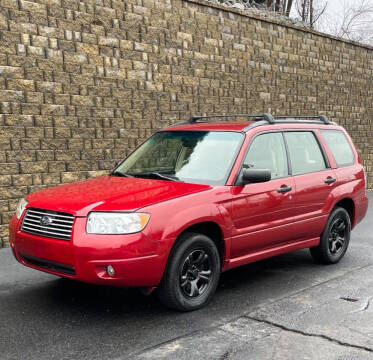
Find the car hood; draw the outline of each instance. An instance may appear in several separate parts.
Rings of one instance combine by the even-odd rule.
[[[88,212],[93,210],[102,211],[127,211],[136,210],[143,207],[194,193],[210,189],[212,187],[208,185],[195,184],[169,181],[137,178],[129,178],[109,176],[105,176],[78,182],[62,185],[37,192],[31,194],[26,197],[29,202],[29,206],[39,208],[71,213],[77,216],[86,216]]]

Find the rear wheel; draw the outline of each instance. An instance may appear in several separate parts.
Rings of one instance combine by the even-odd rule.
[[[338,262],[342,259],[346,252],[349,244],[351,229],[351,223],[349,213],[343,208],[337,207],[331,213],[321,237],[319,246],[310,248],[311,256],[318,262],[325,264],[333,264]]]
[[[187,233],[182,235],[178,242],[172,251],[161,283],[157,290],[159,298],[164,305],[182,311],[190,311],[198,309],[202,307],[208,303],[212,297],[218,284],[221,269],[219,252],[214,242],[208,237],[204,235],[195,233]]]

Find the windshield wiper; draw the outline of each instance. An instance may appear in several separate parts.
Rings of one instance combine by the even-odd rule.
[[[175,181],[181,181],[176,177],[169,176],[156,172],[148,172],[144,173],[140,173],[130,174],[136,177],[143,177],[156,178],[164,180]]]
[[[113,176],[124,177],[132,178],[135,177],[131,175],[126,173],[123,173],[117,170],[115,170],[109,174],[111,175],[109,176]]]

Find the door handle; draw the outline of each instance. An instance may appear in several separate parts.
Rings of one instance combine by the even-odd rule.
[[[283,185],[285,186],[282,186],[278,189],[277,190],[278,193],[286,193],[292,190],[292,188],[293,187],[289,186]]]
[[[332,184],[332,183],[336,182],[336,179],[331,177],[330,175],[329,177],[327,177],[324,181],[324,183],[328,184]]]

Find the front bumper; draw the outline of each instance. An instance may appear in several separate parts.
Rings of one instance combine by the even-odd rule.
[[[19,262],[26,266],[42,271],[56,275],[90,283],[118,286],[127,286],[146,287],[157,286],[161,280],[164,268],[165,258],[158,253],[158,242],[152,240],[142,232],[134,234],[122,235],[105,235],[87,234],[85,230],[86,222],[86,217],[75,217],[70,241],[49,238],[20,231],[21,220],[13,217],[10,223],[9,241],[14,255]],[[107,265],[112,265],[115,270],[115,276],[109,276],[106,271]]]

